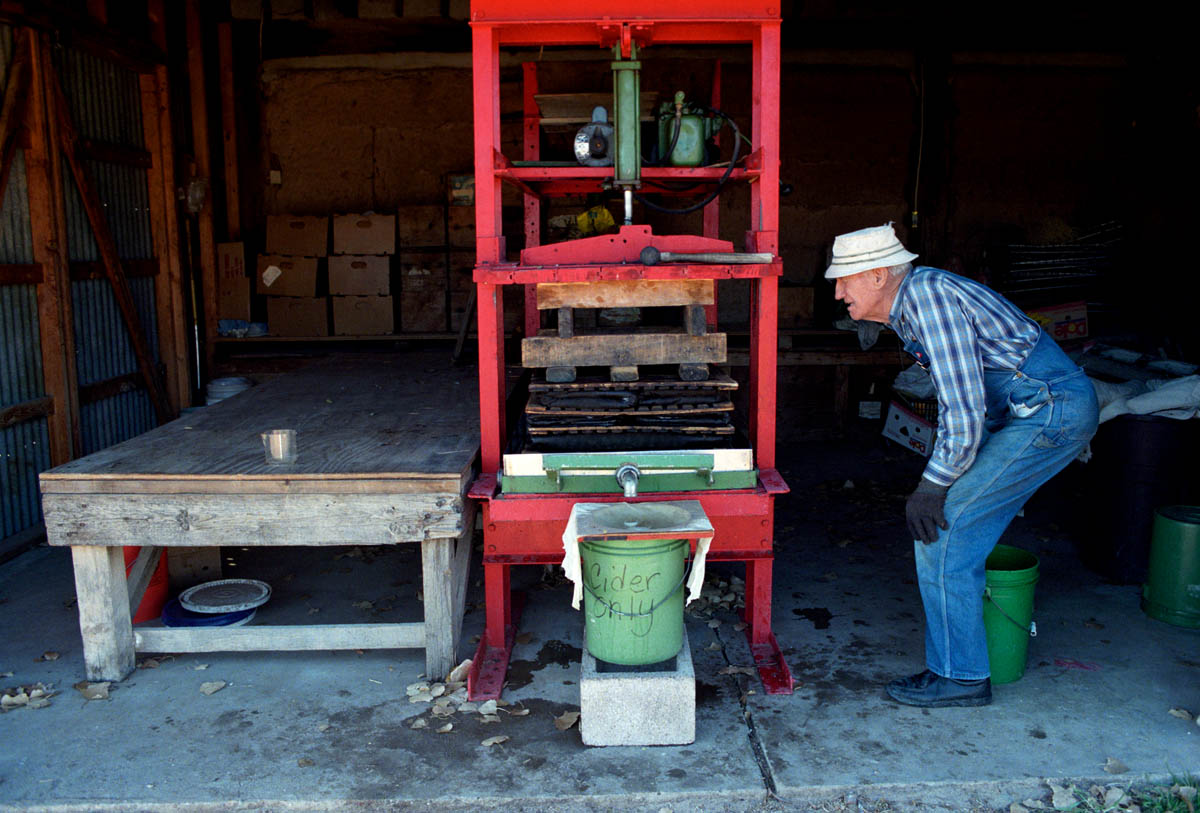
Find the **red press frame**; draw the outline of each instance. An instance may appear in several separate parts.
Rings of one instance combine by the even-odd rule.
[[[497,487],[506,441],[503,285],[525,285],[525,335],[536,335],[539,325],[534,292],[536,283],[644,279],[748,279],[751,287],[748,431],[760,480],[753,489],[645,494],[636,500],[698,499],[715,530],[708,560],[746,563],[745,631],[766,692],[790,695],[794,683],[770,627],[774,497],[789,490],[775,469],[777,293],[782,264],[778,257],[780,60],[780,16],[772,2],[715,0],[612,0],[603,4],[603,14],[556,0],[476,0],[472,4],[476,226],[481,468],[469,494],[482,502],[487,621],[467,682],[472,699],[497,698],[501,692],[520,614],[519,598],[511,594],[509,572],[511,566],[562,562],[561,534],[574,503],[622,500],[618,494],[503,494]],[[745,234],[745,251],[775,254],[774,262],[748,265],[643,265],[635,258],[646,244],[678,252],[712,250],[718,231],[718,202],[704,207],[702,236],[651,236],[643,226],[623,229],[621,257],[597,260],[597,237],[554,245],[552,264],[540,246],[540,198],[598,190],[612,168],[515,166],[500,150],[499,54],[501,47],[570,46],[610,49],[618,43],[626,56],[634,43],[651,59],[653,46],[673,44],[747,44],[751,46],[752,80],[751,152],[729,180],[750,183],[750,227]],[[501,225],[501,183],[515,184],[524,194],[524,226],[528,264],[509,262]],[[537,161],[540,153],[536,65],[526,64],[523,71],[524,131],[522,160]],[[642,177],[717,182],[723,168],[642,168]],[[713,106],[719,104],[720,65],[716,65]],[[709,309],[709,323],[715,323],[715,306]]]

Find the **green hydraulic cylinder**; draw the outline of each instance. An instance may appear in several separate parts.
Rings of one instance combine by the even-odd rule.
[[[614,97],[614,166],[615,170],[614,184],[618,189],[627,190],[640,186],[641,145],[640,140],[640,63],[637,59],[637,45],[632,45],[631,60],[620,60],[620,44],[613,46],[616,60],[612,62]]]

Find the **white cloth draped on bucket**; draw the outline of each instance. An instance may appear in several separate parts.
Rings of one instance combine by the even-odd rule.
[[[577,503],[573,506],[562,537],[564,556],[561,565],[567,578],[573,582],[572,608],[579,610],[584,586],[581,558],[578,545],[579,539],[578,529],[580,516],[594,510],[615,504]],[[664,538],[698,538],[693,558],[690,573],[686,583],[688,593],[684,606],[700,596],[704,582],[706,557],[712,540],[711,526],[708,526],[708,536],[698,537],[694,531],[681,530],[671,532],[673,536]]]

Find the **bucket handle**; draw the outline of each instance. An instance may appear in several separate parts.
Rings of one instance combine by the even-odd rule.
[[[1037,633],[1036,622],[1031,622],[1028,627],[1018,622],[1009,615],[1005,611],[992,597],[990,588],[985,587],[984,596],[987,600],[991,602],[998,612],[1009,621],[1019,628],[1028,631],[1030,638],[1037,638]]]
[[[691,572],[694,559],[691,559],[687,568],[678,583],[659,601],[653,604],[649,610],[640,613],[624,612],[614,608],[592,590],[584,578],[583,583],[584,588],[592,597],[610,612],[625,617],[646,617],[651,615],[667,601],[673,597],[675,593],[687,580]]]

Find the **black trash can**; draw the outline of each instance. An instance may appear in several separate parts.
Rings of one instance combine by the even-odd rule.
[[[1085,499],[1080,507],[1083,517],[1078,545],[1081,558],[1088,566],[1113,582],[1124,584],[1140,583],[1146,578],[1155,509],[1165,505],[1200,503],[1200,419],[1181,420],[1149,415],[1124,414],[1101,425],[1092,443],[1093,458],[1085,467]]]

